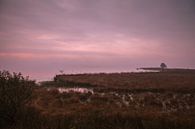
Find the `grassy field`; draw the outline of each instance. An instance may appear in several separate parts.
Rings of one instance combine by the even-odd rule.
[[[193,70],[192,69],[190,73],[189,70],[170,70],[163,72],[162,72],[134,73],[113,73],[107,74],[103,73],[99,74],[91,74],[61,75],[56,75],[55,79],[59,82],[61,81],[66,83],[67,81],[67,84],[72,82],[73,83],[78,83],[82,84],[82,83],[86,84],[90,86],[102,87],[109,88],[124,88],[131,89],[140,88],[144,88],[149,89],[147,88],[166,89],[184,89],[188,88],[190,89],[195,87],[195,71]]]
[[[53,81],[42,82],[38,87],[35,83],[32,89],[31,97],[21,106],[22,110],[17,110],[19,115],[15,115],[16,118],[15,123],[3,127],[6,129],[10,128],[15,129],[195,129],[195,74],[194,70],[176,70],[169,70],[161,72],[137,73],[115,73],[107,74],[103,73],[97,74],[87,74],[65,75],[56,75]]]

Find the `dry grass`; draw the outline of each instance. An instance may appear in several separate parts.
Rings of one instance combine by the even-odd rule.
[[[33,89],[32,99],[27,104],[20,116],[20,121],[10,128],[15,129],[171,129],[195,129],[195,78],[195,72],[189,72],[166,71],[168,72],[152,73],[125,73],[103,74],[90,74],[68,75],[57,75],[54,82],[42,83],[42,86]],[[90,93],[59,93],[57,89],[58,86],[71,87],[75,87],[79,86],[84,87],[89,87],[93,88],[94,94]],[[47,89],[53,87],[50,91]]]
[[[150,92],[146,91],[138,92],[130,92],[113,89],[108,91],[101,90],[97,90],[94,94],[68,93],[63,93],[61,94],[55,90],[47,91],[44,87],[36,90],[37,91],[33,93],[37,96],[33,100],[30,106],[35,108],[39,110],[41,115],[50,118],[68,118],[69,121],[65,127],[71,128],[72,127],[80,129],[103,128],[110,129],[126,129],[130,128],[135,129],[137,128],[142,129],[141,125],[145,129],[152,129],[150,128],[159,129],[167,129],[165,128],[182,129],[188,128],[190,129],[195,127],[194,123],[195,113],[195,96],[191,93],[179,93],[171,91],[172,92]],[[133,100],[127,97],[129,93],[133,96]],[[125,101],[129,101],[128,106],[123,100],[123,96],[125,96]],[[162,104],[165,102],[166,107]],[[118,93],[116,97],[115,93]]]
[[[146,73],[119,73],[103,74],[105,73],[99,74],[86,74],[66,75],[58,75],[56,76],[56,80],[67,82],[81,83],[82,84],[84,83],[89,84],[93,86],[100,86],[108,88],[114,88],[112,87],[119,88],[147,88],[174,89],[179,89],[179,88],[183,89],[190,88],[194,89],[195,87],[195,72],[183,72],[177,71],[179,72],[166,72]]]

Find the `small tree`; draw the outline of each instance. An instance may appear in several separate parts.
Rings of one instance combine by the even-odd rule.
[[[161,71],[165,71],[163,70],[167,68],[167,66],[165,63],[161,63],[160,68],[161,66]]]

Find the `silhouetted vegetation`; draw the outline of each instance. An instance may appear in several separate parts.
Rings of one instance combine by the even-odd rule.
[[[21,75],[21,73],[15,73],[11,74],[7,71],[0,71],[0,128],[4,127],[11,126],[15,125],[18,120],[20,119],[22,113],[23,115],[24,111],[24,106],[31,98],[32,90],[32,86],[36,85],[35,84],[34,82],[29,80]]]
[[[161,71],[164,71],[167,67],[168,66],[164,63],[161,63],[160,66],[161,67]]]

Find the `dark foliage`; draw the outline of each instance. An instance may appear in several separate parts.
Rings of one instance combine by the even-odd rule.
[[[28,80],[28,78],[24,78],[21,74],[22,73],[14,73],[12,74],[7,71],[0,71],[0,117],[0,128],[7,127],[5,126],[10,126],[14,125],[18,121],[20,116],[24,109],[24,106],[28,101],[31,98],[32,86],[36,84],[34,83],[36,82]]]
[[[55,83],[55,87],[57,84],[57,86],[62,87],[93,87],[97,85],[93,85],[89,83],[83,82],[79,82],[71,81],[64,79],[58,78],[58,76],[57,74],[54,78],[54,82],[52,83]]]
[[[163,70],[168,67],[167,66],[165,63],[161,63],[160,68],[161,66],[161,71],[165,71]]]

